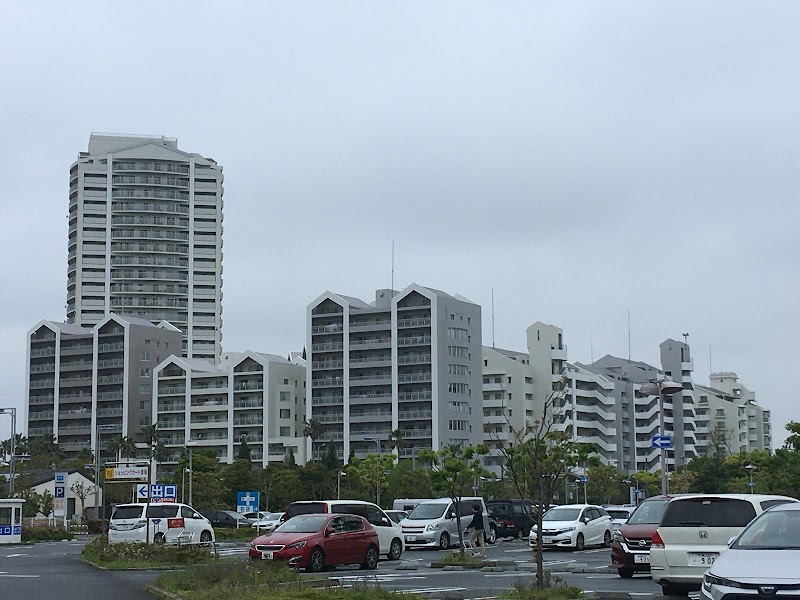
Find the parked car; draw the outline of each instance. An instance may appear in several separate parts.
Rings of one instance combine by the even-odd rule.
[[[259,511],[255,512],[243,513],[242,516],[254,522],[263,519],[267,515],[272,514],[268,511]]]
[[[408,511],[400,510],[386,510],[385,513],[392,521],[399,524],[409,514]]]
[[[410,547],[435,547],[446,549],[453,545],[458,543],[458,523],[456,515],[456,505],[449,497],[421,501],[400,524],[406,545]],[[466,497],[461,500],[459,508],[463,527],[467,526],[472,517],[474,504],[480,504],[487,528],[486,533],[486,540],[489,545],[495,543],[497,536],[497,525],[495,521],[489,518],[488,511],[482,497]]]
[[[389,560],[398,560],[405,549],[401,527],[387,516],[382,509],[375,504],[368,502],[356,500],[325,500],[321,501],[300,501],[289,504],[282,519],[287,520],[297,515],[315,513],[355,514],[364,517],[372,525],[379,537],[380,554],[386,555]]]
[[[658,528],[653,536],[650,553],[651,573],[654,581],[662,586],[663,595],[685,595],[690,591],[700,589],[705,572],[727,548],[728,540],[738,535],[757,515],[774,506],[787,503],[797,503],[795,499],[783,496],[752,494],[702,494],[676,497],[667,505]]]
[[[715,561],[704,575],[701,591],[701,600],[721,600],[725,597],[734,597],[738,600],[791,597],[795,597],[800,589],[800,503],[788,503],[773,507],[756,517],[721,556]]]
[[[611,558],[611,567],[616,569],[621,578],[630,578],[636,573],[650,573],[650,549],[652,537],[656,530],[666,507],[672,496],[653,496],[643,501],[636,509],[624,525],[612,533]]]
[[[520,500],[493,500],[486,503],[489,515],[496,523],[497,537],[515,537],[521,539],[527,535],[534,524],[536,510],[531,500]]]
[[[242,515],[234,511],[224,510],[210,510],[203,511],[203,515],[211,522],[214,527],[227,528],[245,527],[250,528],[253,522]]]
[[[621,526],[626,523],[636,508],[635,506],[606,506],[603,507],[612,519],[612,525],[613,531],[619,530]]]
[[[354,564],[360,564],[363,569],[377,569],[379,554],[379,541],[377,532],[365,518],[357,515],[313,514],[303,514],[292,518],[283,523],[270,533],[256,538],[252,541],[249,551],[250,559],[281,560],[292,566],[302,568],[310,572],[318,572],[327,566]]]
[[[262,513],[262,517],[257,520],[252,524],[252,528],[255,528],[261,531],[270,531],[276,528],[280,524],[284,514],[283,512],[276,512],[270,513],[266,512]]]
[[[611,518],[602,507],[595,505],[576,504],[578,505],[563,505],[549,510],[542,518],[542,546],[546,548],[551,547],[569,547],[579,551],[587,546],[600,545],[607,547],[611,546],[612,530]],[[535,549],[537,538],[537,528],[535,524],[530,530],[529,543],[531,547]]]
[[[177,544],[209,544],[215,541],[214,529],[210,521],[188,505],[180,503],[162,503],[158,504],[150,504],[148,509],[147,504],[119,504],[114,509],[109,522],[108,538],[110,543],[132,543],[149,541],[156,544],[162,543]]]
[[[392,508],[395,510],[401,510],[409,512],[414,508],[421,502],[427,501],[431,499],[427,498],[421,499],[406,498],[401,499],[394,499]]]

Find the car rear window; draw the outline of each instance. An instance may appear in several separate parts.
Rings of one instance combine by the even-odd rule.
[[[487,504],[487,508],[490,515],[500,517],[504,517],[511,516],[511,506],[508,504],[502,503],[504,504]]]
[[[660,523],[660,527],[744,527],[755,518],[756,514],[754,507],[749,501],[729,498],[692,498],[674,500],[668,505]]]
[[[774,506],[780,505],[788,503],[793,501],[787,499],[774,499],[770,500],[767,500],[760,502],[762,510],[766,510]]]
[[[610,516],[614,519],[620,519],[625,520],[629,518],[630,513],[628,510],[620,509],[606,509],[609,516]]]
[[[669,502],[669,499],[656,499],[652,500],[646,500],[639,505],[627,521],[627,524],[632,525],[652,524],[657,525],[661,520],[665,509]]]
[[[138,519],[142,517],[144,505],[138,506],[116,506],[112,515],[112,520],[131,519]]]
[[[173,505],[151,505],[147,511],[148,518],[160,518],[162,519],[173,518],[177,517],[178,507]]]
[[[309,502],[305,503],[296,503],[290,504],[287,508],[285,516],[287,520],[297,515],[319,513],[326,513],[327,509],[326,504],[322,502]]]

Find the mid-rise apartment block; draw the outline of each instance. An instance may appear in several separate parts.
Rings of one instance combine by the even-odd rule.
[[[165,320],[179,328],[183,334],[183,348],[175,348],[175,354],[216,361],[221,353],[222,298],[222,236],[223,180],[222,167],[212,159],[180,150],[174,138],[91,134],[87,152],[81,152],[69,171],[69,214],[67,312],[68,322],[84,327],[91,327],[101,322],[112,312],[139,317],[156,324]]]
[[[421,448],[439,449],[450,444],[475,445],[483,440],[481,376],[481,307],[460,296],[413,284],[399,292],[385,289],[377,291],[373,303],[327,291],[307,307],[308,386],[310,401],[307,406],[307,418],[321,423],[321,433],[309,443],[309,457],[316,458],[328,450],[325,446],[331,443],[341,459],[378,452],[389,453],[392,431],[399,430],[401,437],[398,450],[401,458],[410,458]]]
[[[85,456],[99,446],[101,460],[114,458],[104,452],[108,438],[117,435],[135,437],[150,421],[153,370],[160,361],[181,348],[182,337],[179,330],[166,322],[154,325],[148,321],[134,317],[110,314],[90,328],[68,323],[41,321],[28,332],[26,385],[28,438],[55,436],[61,449],[70,457]]]
[[[172,473],[191,440],[194,448],[212,448],[221,462],[230,463],[235,459],[242,443],[246,441],[251,451],[251,460],[263,467],[269,463],[287,460],[290,451],[299,465],[305,462],[305,441],[303,431],[306,408],[306,362],[296,357],[291,360],[277,355],[247,351],[224,353],[219,363],[171,356],[157,366],[155,374],[151,417],[158,425],[161,440],[166,450],[165,458],[158,465],[159,472]]]

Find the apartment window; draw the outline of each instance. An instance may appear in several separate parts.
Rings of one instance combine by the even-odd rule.
[[[512,379],[513,378],[509,377],[506,379],[508,380],[508,384],[511,384],[512,383]]]
[[[448,356],[453,357],[464,358],[469,356],[469,350],[467,347],[457,346],[448,346]]]
[[[449,431],[467,431],[469,428],[469,422],[462,420],[449,420]]]
[[[140,352],[140,360],[144,362],[146,362],[150,360],[150,353],[147,351],[144,351]]]
[[[151,394],[151,388],[150,384],[140,384],[139,389],[141,394],[147,394],[147,395]]]
[[[289,384],[289,380],[288,379],[284,379],[283,381],[284,385],[288,385]]]
[[[140,371],[140,376],[143,377],[150,377],[150,369],[148,368],[141,368]]]
[[[450,401],[449,404],[450,411],[453,412],[470,413],[471,410],[468,403],[466,402]]]
[[[290,409],[280,409],[279,416],[282,419],[287,419],[291,418],[291,413]]]
[[[144,341],[144,345],[146,346],[150,346],[151,342],[151,340],[149,339],[145,339]]]
[[[484,367],[488,367],[488,360],[484,360],[483,363],[484,361]]]
[[[532,377],[525,377],[524,381],[525,381],[526,384],[532,384],[533,382],[533,381]]]
[[[140,418],[140,426],[148,426],[150,423],[150,417],[148,416],[143,416],[141,417]]]
[[[290,401],[290,392],[286,391],[281,391],[279,394],[279,398],[281,402],[286,402]]]
[[[463,365],[449,364],[449,374],[452,375],[469,376],[469,369],[467,365]]]
[[[279,435],[282,437],[289,437],[291,434],[291,428],[289,427],[280,427],[279,430]]]
[[[156,340],[156,346],[159,347],[160,347],[161,342],[160,340]],[[168,347],[168,344],[165,346]]]
[[[450,394],[451,393],[456,394],[469,394],[469,388],[468,384],[464,383],[452,383],[452,382],[448,384]]]
[[[467,329],[451,327],[447,329],[448,334],[448,338],[452,339],[465,340],[469,340],[469,334]]]
[[[526,393],[525,395],[525,399],[528,400],[533,400],[533,394],[529,393]]]

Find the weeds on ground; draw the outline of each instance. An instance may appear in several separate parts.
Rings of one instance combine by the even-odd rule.
[[[114,569],[127,568],[140,568],[170,566],[181,566],[197,564],[206,564],[216,561],[217,557],[207,547],[189,546],[177,546],[136,543],[121,543],[109,544],[106,536],[101,536],[88,543],[83,550],[83,557],[88,560],[99,565]]]
[[[546,571],[544,579],[544,585],[541,589],[535,581],[519,581],[515,583],[513,589],[506,591],[499,596],[506,600],[570,600],[582,598],[583,592],[579,587],[567,585],[563,579]]]

